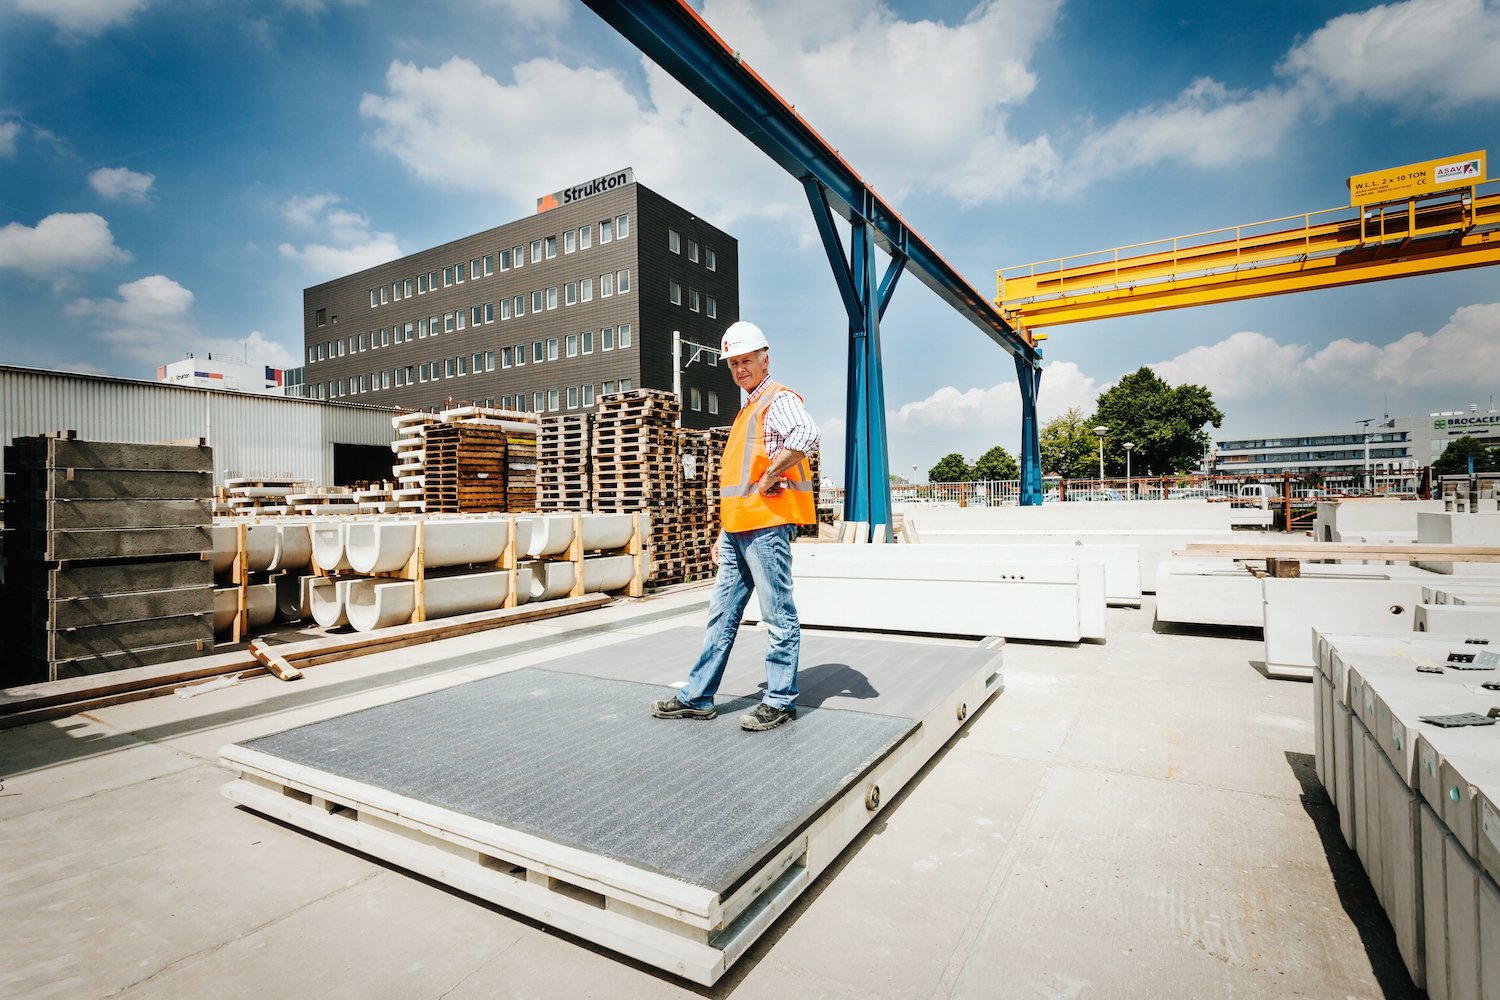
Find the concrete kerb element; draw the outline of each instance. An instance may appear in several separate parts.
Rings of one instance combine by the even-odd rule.
[[[604,592],[623,589],[629,584],[635,573],[635,558],[629,555],[618,555],[585,559],[583,566],[583,588],[585,593]]]
[[[495,610],[503,606],[509,594],[509,574],[506,570],[428,578],[425,582],[424,598],[428,620],[481,611]],[[349,581],[345,597],[345,611],[349,624],[357,631],[364,632],[406,623],[415,611],[416,591],[414,582],[366,578]],[[517,575],[518,603],[523,603],[529,595],[531,584],[529,572],[523,569]]]
[[[570,562],[535,560],[523,564],[531,573],[530,596],[531,601],[549,600],[566,596],[571,592],[576,581],[576,577],[574,564]]]
[[[311,530],[313,559],[321,569],[328,572],[347,571],[353,568],[347,561],[345,550],[348,525],[339,521],[325,520],[312,522]]]
[[[298,523],[280,523],[276,524],[277,540],[275,556],[267,569],[274,570],[289,570],[304,569],[309,565],[312,555],[312,544],[310,526],[305,522]]]
[[[248,622],[251,627],[264,627],[274,620],[278,609],[277,584],[273,581],[262,584],[252,584],[246,588],[247,600]],[[225,587],[214,589],[214,632],[219,633],[227,632],[232,628],[238,609],[238,587]]]
[[[532,558],[555,556],[565,553],[573,542],[575,518],[575,514],[547,514],[539,516],[533,523],[532,532],[525,554]]]
[[[345,595],[352,581],[320,577],[311,579],[309,586],[310,608],[313,618],[318,625],[326,630],[348,624]]]

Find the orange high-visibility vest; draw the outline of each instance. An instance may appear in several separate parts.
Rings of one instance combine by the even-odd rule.
[[[814,486],[808,461],[804,459],[783,473],[784,488],[775,496],[763,496],[756,486],[772,461],[764,446],[763,423],[766,411],[778,393],[790,390],[772,381],[757,400],[742,408],[735,420],[723,454],[720,475],[720,514],[723,531],[740,532],[787,524],[811,524],[816,522]]]

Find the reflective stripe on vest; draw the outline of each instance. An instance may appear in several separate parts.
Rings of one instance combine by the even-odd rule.
[[[775,496],[764,496],[756,489],[760,476],[772,461],[764,449],[762,428],[765,414],[774,398],[786,388],[772,381],[755,402],[743,408],[737,416],[726,447],[720,477],[720,515],[725,531],[743,531],[783,524],[808,524],[816,521],[814,489],[809,466],[805,459],[783,473],[783,489]]]

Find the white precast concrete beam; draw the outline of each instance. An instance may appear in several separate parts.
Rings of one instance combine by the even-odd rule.
[[[213,544],[212,557],[214,575],[223,575],[230,571],[238,551],[238,522],[215,522],[212,527],[212,538]]]
[[[971,556],[961,547],[941,553],[942,546],[869,546],[801,545],[793,547],[794,592],[800,620],[807,625],[1074,642],[1104,636],[1104,590],[1102,565],[1031,561],[996,562]],[[759,613],[751,613],[746,620],[759,620]]]
[[[353,571],[360,573],[384,573],[396,571],[407,565],[416,549],[418,521],[359,521],[348,524],[345,533],[343,557]]]
[[[409,581],[392,581],[375,577],[351,581],[346,594],[344,610],[349,623],[356,631],[365,632],[409,622],[416,606],[416,583]]]
[[[995,536],[959,530],[935,529],[930,531],[925,527],[920,529],[921,545],[964,546],[987,557],[1003,560],[1011,559],[1072,562],[1098,562],[1104,567],[1106,601],[1112,605],[1139,606],[1142,600],[1140,546],[1092,544],[1079,541],[1067,543],[1054,542],[1045,537],[1033,538],[1003,536],[1004,540],[997,542]]]
[[[426,616],[430,619],[502,608],[509,593],[509,574],[506,570],[448,576],[427,578],[424,583],[424,600]]]
[[[340,520],[328,519],[313,522],[311,526],[312,548],[313,557],[319,567],[326,571],[351,570],[352,566],[348,563],[345,552],[347,525]]]
[[[1455,597],[1469,595],[1489,595],[1500,596],[1500,580],[1492,583],[1472,583],[1457,585],[1450,583],[1438,583],[1428,586],[1424,586],[1422,604],[1453,604]]]
[[[583,547],[585,551],[622,549],[628,544],[634,533],[636,514],[584,514],[581,519],[583,539]],[[642,531],[649,538],[649,524]]]
[[[1500,513],[1472,513],[1420,512],[1417,517],[1417,539],[1418,543],[1451,544],[1462,546],[1500,546]],[[1500,563],[1437,562],[1424,560],[1417,565],[1435,572],[1447,574],[1457,573],[1469,576],[1500,576]]]
[[[1264,616],[1264,600],[1261,581],[1231,559],[1206,559],[1178,557],[1162,561],[1157,570],[1156,610],[1157,620],[1178,623],[1261,628]]]
[[[1444,604],[1440,605],[1421,604],[1415,608],[1415,627],[1417,631],[1450,635],[1485,638],[1494,643],[1500,643],[1500,607],[1490,606]]]
[[[493,564],[501,558],[508,543],[510,518],[487,518],[462,521],[428,521],[423,530],[424,565],[429,568],[476,564]]]
[[[275,562],[279,541],[279,526],[273,523],[253,523],[245,525],[247,569],[251,572],[262,572],[268,570]]]

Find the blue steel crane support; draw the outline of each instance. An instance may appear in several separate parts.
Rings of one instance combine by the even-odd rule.
[[[1006,321],[999,311],[901,219],[861,178],[684,0],[583,0],[594,12],[752,142],[804,186],[849,319],[849,341],[844,515],[847,520],[889,526],[891,519],[887,444],[879,324],[901,271],[908,270],[1013,357],[1021,386],[1022,434],[1020,457],[1022,505],[1041,504],[1042,494],[1036,403],[1040,380],[1040,351]],[[847,257],[832,214],[836,213],[850,224],[850,245]],[[886,271],[877,284],[875,248],[891,257]]]

